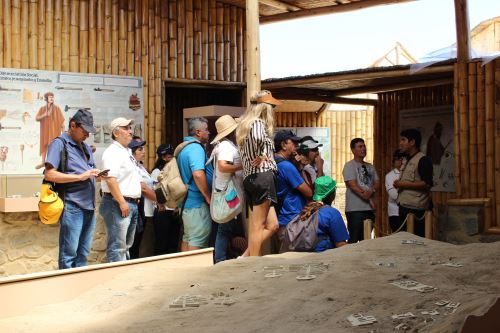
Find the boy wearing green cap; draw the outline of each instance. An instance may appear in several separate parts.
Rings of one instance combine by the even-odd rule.
[[[315,189],[313,197],[313,201],[306,205],[300,213],[300,217],[303,221],[310,217],[314,213],[318,212],[318,225],[317,234],[319,241],[313,252],[321,252],[326,250],[340,247],[346,245],[349,239],[349,235],[345,224],[339,211],[331,206],[336,194],[336,181],[328,176],[321,176],[315,180],[314,185]]]

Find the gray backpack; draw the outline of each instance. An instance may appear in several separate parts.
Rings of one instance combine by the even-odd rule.
[[[317,234],[319,209],[309,216],[306,220],[302,221],[299,214],[287,224],[282,244],[280,249],[280,253],[289,252],[309,252],[314,250],[319,241]]]

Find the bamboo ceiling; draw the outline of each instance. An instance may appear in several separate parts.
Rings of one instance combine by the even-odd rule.
[[[448,84],[453,82],[453,61],[444,63],[426,68],[414,74],[410,74],[410,65],[404,65],[363,69],[357,70],[275,79],[269,79],[262,81],[262,88],[270,90],[279,98],[284,99],[313,101],[331,103],[339,103],[352,101],[357,102],[351,104],[370,104],[370,100],[359,100],[351,99],[344,101],[341,96],[365,93],[375,93],[428,86],[434,86]]]
[[[259,0],[259,5],[260,23],[268,23],[292,19],[332,13],[345,12],[381,5],[407,2],[416,0]],[[222,2],[244,8],[246,7],[246,0],[220,0]]]

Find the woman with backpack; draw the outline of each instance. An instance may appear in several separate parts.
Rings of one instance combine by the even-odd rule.
[[[274,98],[269,91],[263,90],[252,94],[248,108],[241,118],[240,123],[236,130],[236,140],[240,151],[243,167],[244,180],[243,185],[247,203],[252,209],[249,234],[249,246],[243,256],[260,256],[263,242],[268,239],[277,231],[278,227],[276,212],[273,206],[277,203],[276,184],[276,175],[277,167],[273,157],[274,147],[272,138],[273,132],[273,110],[275,106],[283,104]]]
[[[330,249],[341,247],[347,244],[349,237],[347,229],[340,213],[336,208],[330,207],[335,198],[336,192],[336,181],[328,176],[321,176],[315,180],[314,185],[315,190],[313,197],[313,201],[306,205],[299,214],[300,221],[305,221],[314,217],[314,214],[318,214],[318,221],[316,233],[317,235],[317,242],[313,249],[309,249],[309,251],[320,252]],[[290,239],[291,234],[289,229],[293,226],[290,223],[285,236],[285,241],[280,252],[285,252],[290,251],[289,246],[298,240]]]

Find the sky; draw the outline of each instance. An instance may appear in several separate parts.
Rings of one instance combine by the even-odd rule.
[[[368,67],[392,48],[398,41],[417,59],[433,51],[450,45],[456,42],[454,0],[421,0],[407,3],[380,6],[344,13],[326,15],[262,25],[260,27],[261,61],[261,79],[321,73],[363,68]],[[483,21],[500,15],[500,0],[468,0],[470,29]]]

